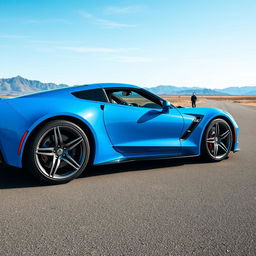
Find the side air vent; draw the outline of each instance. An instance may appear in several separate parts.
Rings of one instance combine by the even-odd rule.
[[[197,117],[196,115],[192,123],[182,136],[181,139],[182,140],[186,140],[198,125],[201,121],[203,117],[203,116],[198,115]]]

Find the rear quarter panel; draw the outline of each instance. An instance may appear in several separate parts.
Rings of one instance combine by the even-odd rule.
[[[79,99],[71,95],[52,96],[44,95],[9,99],[7,104],[9,107],[3,112],[4,118],[1,129],[3,134],[3,140],[6,145],[3,146],[8,164],[13,166],[22,167],[22,158],[24,151],[24,146],[33,130],[41,123],[52,117],[61,116],[70,116],[80,120],[86,124],[93,134],[96,148],[94,160],[95,164],[106,161],[110,161],[114,158],[118,157],[120,155],[115,151],[114,151],[106,133],[103,121],[103,112],[100,106],[100,102],[88,101]],[[17,154],[20,140],[25,131],[29,131],[25,141],[20,155]],[[8,138],[13,138],[7,145]]]
[[[3,158],[4,162],[10,165],[19,166],[17,157],[18,153],[19,142],[23,134],[27,127],[25,119],[9,104],[7,100],[0,100],[0,148]]]

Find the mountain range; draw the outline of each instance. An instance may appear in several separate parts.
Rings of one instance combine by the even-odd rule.
[[[199,95],[256,95],[256,86],[234,87],[230,87],[223,89],[214,89],[195,87],[180,87],[169,85],[161,85],[149,88],[145,88],[153,93],[160,95],[190,95],[194,92]],[[63,84],[47,83],[43,83],[39,81],[35,80],[31,80],[24,78],[20,76],[16,76],[16,77],[4,79],[0,79],[0,96],[8,96],[21,95],[43,91],[56,89],[68,87],[70,85]]]
[[[43,83],[39,81],[26,79],[20,76],[16,76],[16,77],[4,79],[0,79],[0,95],[2,96],[23,95],[37,92],[56,89],[68,87],[68,85],[62,84],[56,85],[58,84],[52,83]]]
[[[230,87],[222,89],[213,89],[197,87],[180,87],[165,85],[162,85],[154,87],[150,88],[146,88],[153,93],[160,95],[190,95],[194,92],[199,95],[256,95],[256,86],[235,87]]]

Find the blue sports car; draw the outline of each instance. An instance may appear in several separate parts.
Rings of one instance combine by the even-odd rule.
[[[112,84],[96,84],[72,87],[7,99],[0,99],[0,160],[8,165],[19,167],[24,167],[41,180],[54,184],[65,183],[79,176],[86,168],[87,164],[98,165],[145,159],[157,159],[202,156],[211,161],[219,161],[225,159],[231,151],[238,151],[238,137],[239,129],[233,117],[228,113],[218,109],[210,108],[188,108],[176,107],[167,101],[139,87],[132,85],[110,83]]]

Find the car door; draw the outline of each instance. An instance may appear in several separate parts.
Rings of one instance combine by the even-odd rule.
[[[111,142],[117,151],[125,155],[135,156],[138,155],[148,156],[153,155],[168,155],[172,156],[181,154],[181,144],[180,139],[183,126],[183,118],[176,108],[172,108],[168,111],[163,111],[162,107],[157,105],[153,102],[149,102],[144,105],[148,107],[134,106],[138,103],[130,103],[134,105],[123,105],[114,103],[105,103],[104,110],[104,121],[107,132]],[[130,101],[134,101],[134,99],[130,99]]]

